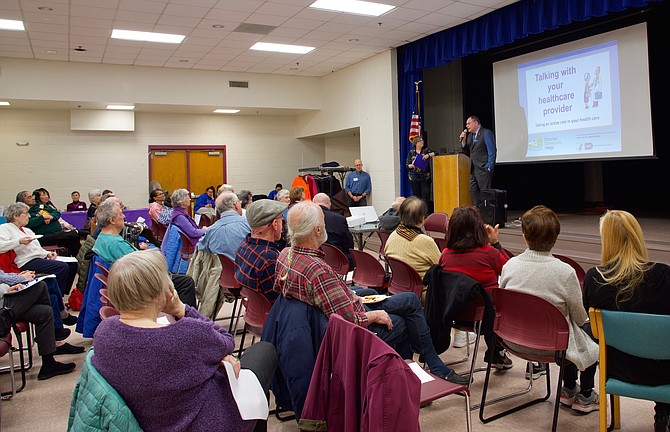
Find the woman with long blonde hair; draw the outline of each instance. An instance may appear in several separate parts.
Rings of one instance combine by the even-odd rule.
[[[649,261],[642,230],[640,225],[633,215],[625,211],[609,210],[600,220],[600,232],[602,244],[602,264],[589,270],[586,275],[584,283],[584,306],[605,309],[631,312],[670,315],[670,266]],[[660,361],[640,358],[623,353],[614,349],[608,349],[608,376],[636,384],[657,386],[670,383],[670,360]],[[655,431],[668,432],[669,426],[670,404],[657,402],[655,408]]]

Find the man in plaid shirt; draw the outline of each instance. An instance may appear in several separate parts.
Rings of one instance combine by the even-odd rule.
[[[319,206],[309,201],[297,203],[290,211],[288,217],[288,231],[293,245],[283,250],[277,259],[275,284],[274,289],[283,296],[297,299],[320,309],[328,316],[338,314],[347,320],[370,330],[392,347],[404,358],[412,358],[414,352],[421,355],[432,373],[454,383],[468,385],[469,377],[457,374],[442,362],[435,350],[430,336],[430,332],[421,308],[420,301],[412,292],[396,294],[376,304],[363,305],[361,300],[325,262],[323,252],[317,248],[326,241],[327,236],[323,214]]]
[[[287,208],[287,204],[267,199],[263,199],[252,203],[246,210],[246,217],[251,228],[251,234],[247,235],[238,248],[235,259],[236,265],[235,278],[242,286],[265,295],[272,305],[279,295],[273,289],[275,278],[275,265],[278,254],[278,246],[276,242],[280,239],[283,226],[283,211]]]

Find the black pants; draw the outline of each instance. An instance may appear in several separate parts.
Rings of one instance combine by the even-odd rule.
[[[77,231],[60,231],[60,232],[45,234],[40,240],[40,244],[44,246],[54,246],[65,247],[68,251],[68,255],[72,256],[76,256],[81,246],[81,242],[80,237]]]
[[[348,206],[351,207],[367,206],[367,201],[366,197],[361,198],[358,202],[356,202],[347,195],[346,197]]]
[[[36,258],[21,266],[21,271],[30,270],[36,273],[50,274],[54,274],[62,294],[63,295],[69,294],[73,282],[78,269],[78,265],[76,262],[68,263],[55,260]]]
[[[40,282],[19,292],[7,294],[3,297],[4,301],[4,306],[11,309],[14,313],[17,321],[26,321],[35,325],[36,329],[35,341],[37,342],[39,355],[41,356],[54,353],[56,349],[55,341],[54,312],[51,305],[47,286],[45,282]]]
[[[177,274],[172,274],[171,278],[176,291],[180,299],[183,303],[196,308],[196,304],[195,285],[194,280],[190,276]]]
[[[484,170],[475,170],[472,168],[469,180],[469,188],[472,201],[475,207],[480,204],[480,194],[481,190],[486,189],[490,189],[492,182],[493,172],[488,171]]]
[[[427,203],[430,201],[431,187],[431,182],[430,178],[418,181],[410,181],[411,191],[412,189],[412,195],[416,196],[422,199]]]
[[[278,359],[276,351],[273,345],[267,342],[261,341],[247,348],[240,360],[241,368],[251,370],[257,377],[266,395],[269,396],[269,390],[275,370],[278,364]],[[267,431],[267,420],[258,420],[254,432]]]

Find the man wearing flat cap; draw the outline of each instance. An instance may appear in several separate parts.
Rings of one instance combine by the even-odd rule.
[[[235,258],[236,266],[235,278],[242,286],[260,293],[266,296],[272,305],[279,294],[273,290],[275,278],[275,264],[279,252],[277,242],[281,236],[283,225],[283,212],[287,208],[287,204],[277,201],[266,199],[261,199],[248,206],[246,210],[246,217],[251,228],[251,234],[247,235],[240,245]]]

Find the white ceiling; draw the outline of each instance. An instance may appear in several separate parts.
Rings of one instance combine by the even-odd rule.
[[[474,19],[518,0],[377,0],[398,7],[379,18],[316,10],[308,7],[315,0],[0,0],[0,18],[24,21],[26,31],[0,31],[0,57],[10,57],[82,62],[310,76],[322,76],[389,49]],[[110,36],[113,28],[187,35],[185,41],[180,45],[113,40]],[[284,54],[250,51],[249,47],[258,41],[313,46],[318,48],[305,55]],[[278,27],[266,35],[233,32],[241,23],[256,24]],[[87,51],[74,51],[79,45]]]

